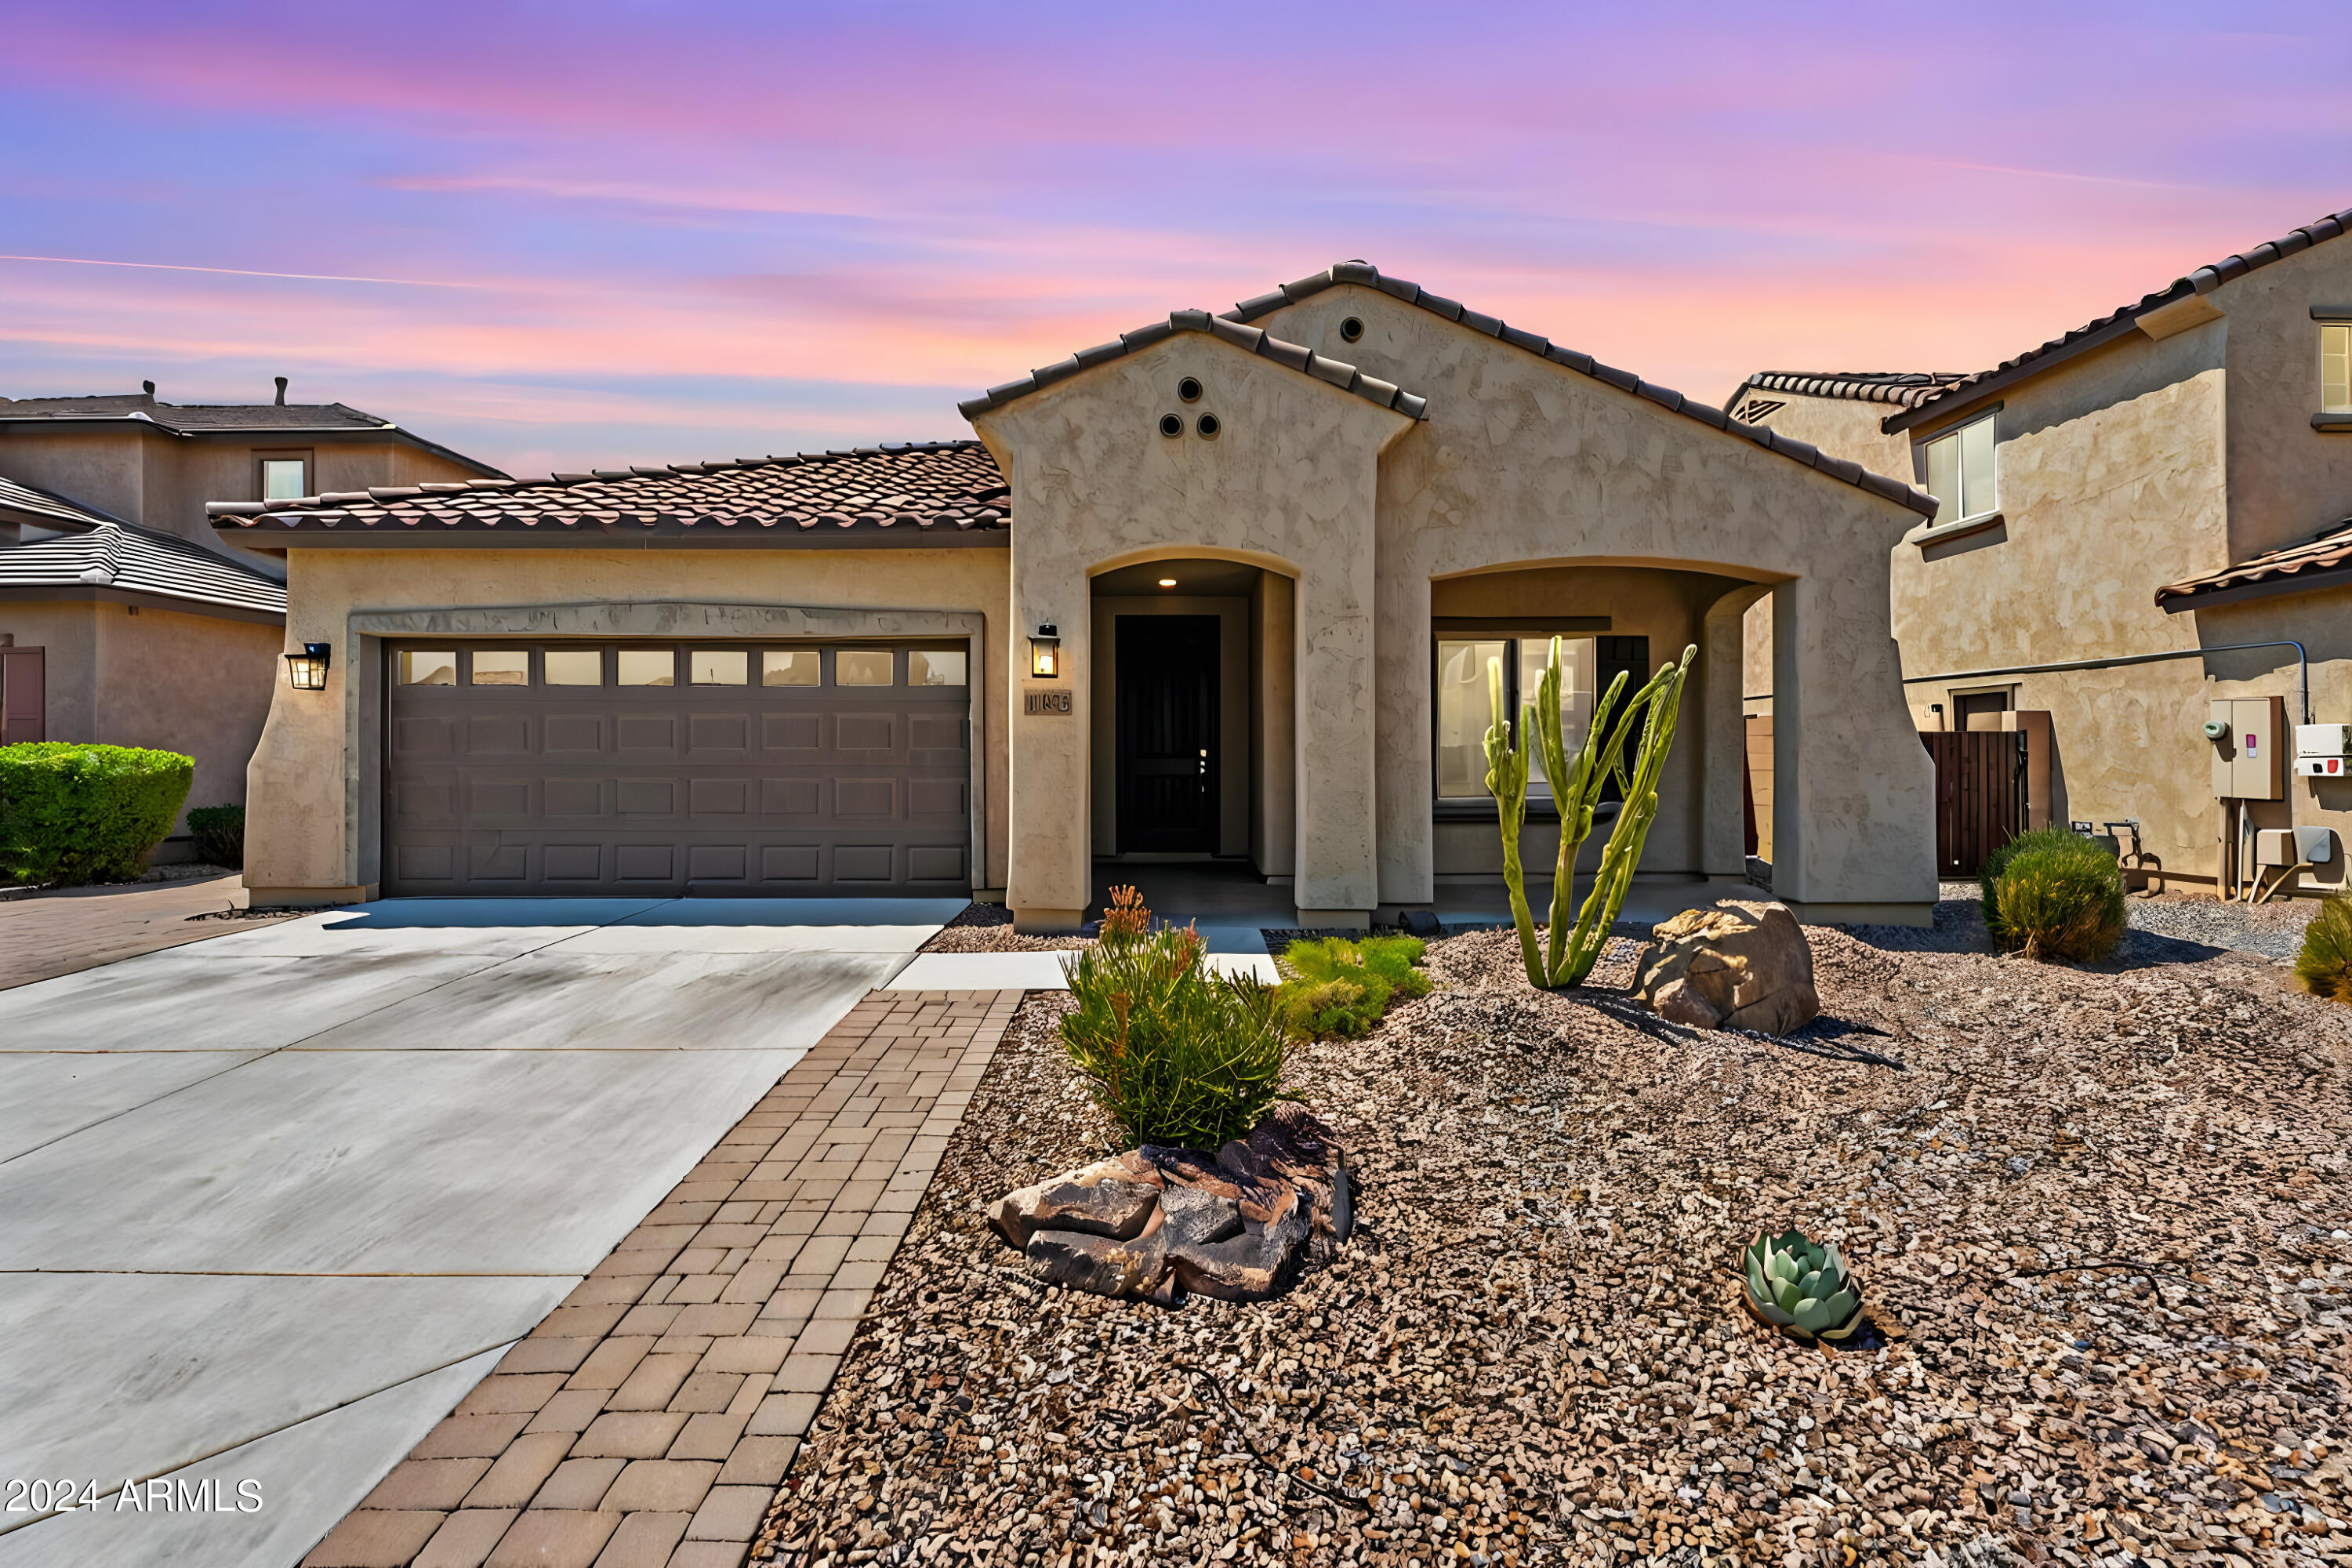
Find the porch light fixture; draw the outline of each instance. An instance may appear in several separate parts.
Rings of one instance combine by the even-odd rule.
[[[303,653],[285,655],[289,686],[295,689],[321,690],[325,689],[331,658],[331,644],[323,642],[305,643]]]
[[[1059,672],[1058,648],[1059,645],[1057,626],[1050,624],[1040,624],[1035,634],[1030,638],[1032,650],[1032,676],[1049,679],[1057,677]]]
[[[1172,578],[1162,578],[1158,580],[1158,585],[1164,589],[1171,589],[1177,586],[1177,580]]]

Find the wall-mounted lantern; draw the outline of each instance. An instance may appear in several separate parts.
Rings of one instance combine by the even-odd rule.
[[[303,653],[285,655],[289,686],[295,689],[321,690],[325,689],[331,658],[331,644],[323,642],[305,643]]]
[[[1059,676],[1059,641],[1057,626],[1042,623],[1030,639],[1032,650],[1032,676],[1042,679],[1054,679]]]

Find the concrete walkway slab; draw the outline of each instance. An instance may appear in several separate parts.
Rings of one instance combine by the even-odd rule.
[[[40,1343],[43,1353],[0,1368],[0,1410],[9,1410],[10,1454],[40,1453],[47,1475],[94,1477],[109,1487],[129,1476],[160,1475],[406,1381],[423,1368],[447,1366],[522,1337],[572,1289],[577,1277],[359,1279],[275,1276],[48,1273],[0,1277],[0,1342]]]
[[[746,899],[688,899],[669,900],[614,923],[630,926],[736,927],[806,927],[926,926],[935,929],[958,917],[969,905],[966,900],[911,898]]]
[[[39,1053],[22,1051],[0,1053],[0,1163],[182,1089],[262,1054],[259,1050],[212,1052]]]
[[[830,1018],[816,1016],[827,999],[854,997],[888,979],[905,961],[897,953],[677,952],[626,954],[557,951],[527,954],[465,975],[342,1026],[306,1037],[299,1049],[660,1051],[801,1048],[818,1037]]]
[[[169,1480],[233,1500],[241,1481],[257,1482],[263,1507],[254,1512],[154,1512],[120,1509],[111,1496],[99,1509],[43,1518],[0,1538],[0,1568],[86,1568],[98,1563],[140,1564],[143,1568],[283,1568],[295,1563],[383,1473],[387,1456],[403,1454],[494,1366],[502,1350],[494,1349],[321,1414],[174,1471]]]
[[[1066,953],[1055,951],[1006,952],[930,952],[919,954],[887,983],[887,989],[898,991],[934,991],[1067,989],[1067,982],[1061,964]]]
[[[215,958],[207,943],[203,949],[149,953],[115,964],[0,992],[0,1051],[240,1051],[283,1047],[497,964],[498,955],[388,952],[333,958],[267,955]]]
[[[0,1165],[0,1269],[584,1274],[635,1215],[643,1213],[798,1056],[798,1049],[697,1052],[436,1049],[277,1052]]]
[[[812,952],[897,953],[912,954],[940,928],[936,925],[809,926],[769,925],[732,927],[646,925],[620,922],[566,938],[542,950],[551,954],[715,952],[740,953]]]

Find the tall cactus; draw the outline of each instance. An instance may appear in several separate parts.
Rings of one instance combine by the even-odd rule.
[[[1561,640],[1555,637],[1535,700],[1524,707],[1516,740],[1507,714],[1501,661],[1490,658],[1487,670],[1493,721],[1485,737],[1487,788],[1496,801],[1507,890],[1529,981],[1538,988],[1573,987],[1587,979],[1623,905],[1643,842],[1658,808],[1657,782],[1673,740],[1684,683],[1697,648],[1687,646],[1679,664],[1662,666],[1611,723],[1628,676],[1621,671],[1597,703],[1585,742],[1572,756],[1566,752],[1560,715]],[[1532,758],[1539,748],[1561,826],[1547,942],[1539,947],[1526,895],[1520,846]],[[1612,773],[1622,784],[1624,797],[1588,898],[1571,925],[1574,865],[1581,845],[1591,833],[1600,790]],[[1624,771],[1624,743],[1638,717],[1641,727],[1633,772]]]

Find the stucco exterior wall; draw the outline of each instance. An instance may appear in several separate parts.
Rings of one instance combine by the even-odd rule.
[[[1643,565],[1692,570],[1745,582],[1780,584],[1784,608],[1801,607],[1804,621],[1780,639],[1819,701],[1780,731],[1790,773],[1775,889],[1794,901],[1916,908],[1933,900],[1931,769],[1907,725],[1887,619],[1888,553],[1915,512],[1375,290],[1353,285],[1328,289],[1279,310],[1257,324],[1427,396],[1430,416],[1382,457],[1379,497],[1380,890],[1382,903],[1427,902],[1433,871],[1428,656],[1433,582],[1506,565]],[[1737,769],[1736,740],[1709,744],[1710,727],[1693,723],[1683,734],[1701,769]],[[1693,668],[1699,688],[1737,688],[1736,672]],[[1360,341],[1346,341],[1340,323],[1352,317],[1365,323]]]
[[[986,631],[974,675],[975,712],[990,716],[974,736],[985,825],[982,860],[989,888],[1005,884],[1007,763],[1003,727],[993,721],[1009,685],[1013,629],[1006,622],[1008,552],[992,549],[892,550],[882,571],[870,552],[846,551],[295,549],[289,551],[289,618],[283,647],[324,640],[337,650],[326,691],[295,692],[280,683],[249,773],[247,883],[261,902],[370,897],[377,877],[369,847],[381,807],[374,702],[368,680],[381,640],[361,628],[411,612],[433,614],[457,630],[506,625],[519,637],[607,622],[646,623],[626,635],[744,636],[728,612],[800,609],[873,613],[877,633],[896,630],[882,612],[946,612],[979,616]]]
[[[271,704],[282,633],[271,626],[107,603],[0,602],[0,633],[13,634],[16,646],[45,647],[46,735],[49,740],[160,749],[190,755],[197,763],[187,807],[246,803],[246,769]]]
[[[2310,318],[2311,306],[2352,307],[2352,245],[2339,239],[2316,246],[2223,285],[2210,299],[2226,311],[2226,360],[2231,382],[2227,466],[2230,474],[2228,556],[2232,562],[2307,539],[2352,515],[2352,433],[2315,431],[2309,421],[2320,409],[2319,325]]]
[[[1300,910],[1360,919],[1375,908],[1374,514],[1379,450],[1412,426],[1406,417],[1200,332],[1182,332],[977,416],[972,423],[1006,475],[1013,500],[1013,621],[1024,635],[1040,622],[1060,626],[1066,676],[1078,712],[1091,711],[1098,672],[1087,612],[1089,575],[1134,562],[1190,555],[1256,563],[1294,580],[1297,707],[1293,736],[1299,798],[1294,892]],[[1078,923],[1091,897],[1088,735],[1085,724],[1019,711],[1025,674],[1006,696],[1013,741],[1010,897],[1017,920],[1042,930]],[[1176,393],[1186,375],[1203,383],[1202,399],[1186,406]],[[1182,416],[1186,433],[1171,439],[1157,426],[1170,413]],[[1202,412],[1223,422],[1213,440],[1194,432]]]

